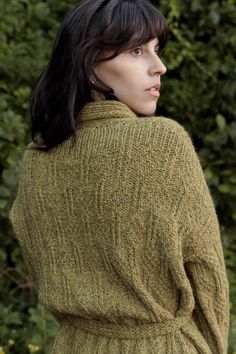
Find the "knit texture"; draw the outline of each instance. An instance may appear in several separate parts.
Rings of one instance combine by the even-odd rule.
[[[16,237],[19,241],[27,268],[39,300],[56,319],[60,325],[51,354],[186,354],[203,353],[227,354],[229,322],[229,286],[227,278],[218,220],[211,194],[206,182],[200,162],[189,134],[178,122],[166,117],[138,117],[123,103],[116,101],[96,101],[87,103],[83,108],[76,135],[76,143],[72,147],[72,136],[48,152],[35,149],[36,145],[31,142],[25,150],[19,181],[18,191],[9,215]]]

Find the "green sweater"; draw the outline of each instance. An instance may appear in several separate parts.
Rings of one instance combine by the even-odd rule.
[[[82,109],[81,122],[78,126],[76,144],[72,146],[72,136],[48,152],[38,151],[32,141],[27,147],[24,154],[17,195],[9,215],[39,300],[60,324],[51,354],[165,354],[202,353],[226,354],[229,328],[229,287],[226,271],[218,221],[212,198],[206,182],[200,162],[189,134],[177,121],[163,117],[137,117],[125,104],[115,101],[88,102]]]

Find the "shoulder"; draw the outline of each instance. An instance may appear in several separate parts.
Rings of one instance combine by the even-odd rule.
[[[123,117],[116,119],[112,119],[108,121],[101,120],[94,122],[89,126],[93,129],[85,130],[85,132],[91,131],[91,134],[95,133],[102,136],[105,142],[106,139],[111,140],[110,136],[116,136],[116,143],[120,144],[124,144],[127,149],[138,147],[143,148],[146,153],[152,152],[156,154],[158,150],[158,154],[162,153],[166,156],[169,154],[174,154],[180,150],[183,145],[190,144],[192,149],[192,140],[188,132],[183,125],[182,125],[177,121],[171,118],[163,116],[143,116],[139,117],[130,117],[132,118]]]
[[[140,121],[140,123],[145,125],[148,126],[150,125],[153,129],[161,129],[169,132],[186,135],[187,134],[188,134],[184,126],[183,126],[177,121],[171,118],[166,117],[162,116],[155,116],[151,117],[142,117],[138,118]]]
[[[137,119],[135,123],[136,127],[142,130],[146,136],[148,135],[154,144],[166,146],[164,147],[166,148],[173,146],[175,149],[178,144],[178,146],[189,145],[193,148],[192,138],[190,134],[185,127],[175,120],[167,117],[161,116],[155,116],[151,117],[141,117]]]

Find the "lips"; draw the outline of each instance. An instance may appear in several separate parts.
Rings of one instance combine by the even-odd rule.
[[[160,97],[160,93],[159,90],[155,89],[151,90],[146,90],[146,92],[150,95],[151,95],[155,97]]]
[[[159,91],[160,90],[161,84],[160,83],[156,83],[156,84],[145,90],[148,91],[154,89],[155,89]]]

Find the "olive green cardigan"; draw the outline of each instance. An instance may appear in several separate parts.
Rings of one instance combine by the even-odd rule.
[[[163,117],[138,117],[125,104],[115,101],[88,102],[83,108],[74,146],[71,137],[48,152],[39,151],[31,141],[24,154],[17,195],[10,212],[11,221],[39,300],[56,319],[60,325],[51,354],[174,354],[201,353],[226,354],[229,328],[229,287],[226,271],[218,221],[212,198],[190,135],[177,121]]]

